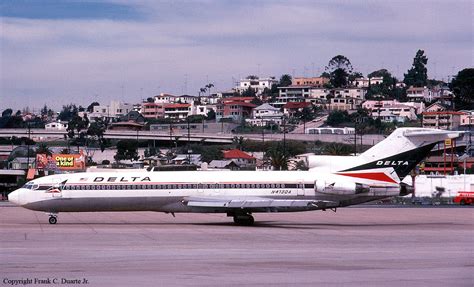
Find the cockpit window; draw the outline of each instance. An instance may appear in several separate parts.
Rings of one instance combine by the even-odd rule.
[[[26,184],[21,188],[29,189],[32,189],[33,185],[32,183],[28,183]]]
[[[37,184],[32,183],[28,183],[26,184],[21,188],[23,188],[33,190],[35,190],[39,188],[39,185]]]

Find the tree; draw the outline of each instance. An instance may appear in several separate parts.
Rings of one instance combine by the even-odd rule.
[[[38,147],[36,149],[36,154],[45,154],[50,156],[52,155],[52,151],[49,148],[45,143],[40,143]]]
[[[385,97],[396,98],[399,92],[400,91],[396,91],[396,87],[397,79],[391,75],[389,71],[385,69],[379,69],[368,74],[368,78],[380,77],[383,79],[381,84],[370,84],[366,94],[366,98],[371,99],[375,96],[380,95]]]
[[[2,117],[8,117],[12,116],[13,112],[14,111],[10,108],[5,109],[2,113]]]
[[[329,73],[325,71],[326,72],[324,72],[319,76],[325,78],[330,78],[330,74]]]
[[[107,128],[107,122],[106,122],[101,119],[97,119],[95,122],[91,123],[87,129],[86,136],[87,134],[86,143],[86,148],[98,146],[101,149],[102,153],[105,149],[107,141],[104,137],[104,134]]]
[[[93,102],[86,108],[88,109],[86,109],[88,113],[92,113],[94,109],[95,106],[99,106],[100,104],[97,102]]]
[[[337,55],[330,60],[328,64],[325,68],[326,72],[328,72],[330,76],[330,82],[334,88],[339,88],[348,86],[348,79],[353,70],[352,64],[348,58],[342,55]]]
[[[13,114],[13,110],[9,108],[7,108],[2,112],[2,116],[0,119],[0,128],[23,128],[25,127],[25,123],[22,116],[21,115],[21,111],[18,111],[14,116]]]
[[[300,112],[299,110],[296,114],[296,116],[299,120],[303,121],[303,133],[305,133],[306,122],[314,119],[315,117],[315,116],[311,108],[309,107],[304,107]]]
[[[46,117],[48,114],[48,108],[46,104],[45,104],[43,108],[42,108],[40,112],[41,112],[41,116]]]
[[[283,148],[282,143],[279,142],[275,145],[273,145],[266,151],[265,156],[269,161],[272,167],[276,170],[288,170],[288,166],[289,156],[286,150]]]
[[[454,78],[450,84],[450,87],[455,95],[454,101],[456,110],[469,109],[469,110],[474,109],[474,68],[467,68],[458,72],[457,76]]]
[[[206,119],[209,120],[215,120],[216,118],[216,114],[214,110],[212,109],[210,109],[207,114]]]
[[[353,81],[358,78],[362,78],[363,76],[364,75],[360,72],[355,72],[351,73],[348,77],[348,79],[350,82]]]
[[[242,96],[245,97],[255,97],[256,95],[256,93],[254,89],[249,86],[246,90],[242,92]]]
[[[287,74],[283,74],[280,78],[279,83],[279,87],[286,87],[291,85],[292,83],[292,79],[291,75]]]
[[[64,121],[69,121],[74,117],[72,116],[77,115],[78,111],[78,110],[77,106],[73,104],[68,104],[70,105],[65,105],[60,113],[59,112],[58,118],[59,120]]]
[[[134,140],[122,140],[117,143],[117,152],[114,158],[116,161],[125,160],[138,160],[138,151],[137,153],[138,146],[136,141]]]
[[[214,87],[214,84],[210,83],[205,86],[207,88],[208,92],[209,96],[211,92],[211,88]]]
[[[78,151],[80,145],[84,145],[86,140],[87,129],[89,125],[89,121],[86,115],[84,118],[83,118],[78,115],[76,110],[71,119],[69,120],[67,130],[66,128],[67,133],[67,137],[72,140],[73,143],[76,144]]]
[[[258,97],[254,97],[251,101],[250,103],[255,105],[258,106],[262,105],[263,102]]]
[[[407,86],[422,87],[427,85],[428,76],[427,75],[427,70],[426,66],[429,59],[424,55],[424,50],[418,50],[413,60],[412,68],[408,70],[406,74],[404,74],[404,82]]]
[[[324,148],[326,154],[333,155],[348,155],[352,153],[352,146],[346,144],[334,142],[327,145],[326,144],[325,150]]]
[[[343,111],[335,110],[336,111],[332,111],[328,116],[327,121],[326,119],[326,124],[330,126],[336,126],[341,124],[345,122],[349,122],[351,120],[347,111]]]

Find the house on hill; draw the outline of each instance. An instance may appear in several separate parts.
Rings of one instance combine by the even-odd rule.
[[[228,150],[223,152],[224,154],[224,159],[228,160],[232,160],[238,165],[241,167],[250,167],[255,166],[256,162],[256,158],[240,150],[236,149],[231,149],[233,150]]]

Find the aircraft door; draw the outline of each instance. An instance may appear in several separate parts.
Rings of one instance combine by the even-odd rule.
[[[297,187],[297,195],[300,196],[304,196],[305,194],[305,186],[303,181],[299,182],[299,183]]]

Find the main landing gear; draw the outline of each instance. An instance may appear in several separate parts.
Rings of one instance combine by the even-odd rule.
[[[57,214],[55,214],[51,213],[49,216],[49,223],[52,224],[56,224],[57,222]]]
[[[236,214],[238,215],[233,215],[233,219],[235,224],[239,225],[250,226],[254,224],[254,217],[250,214]]]

